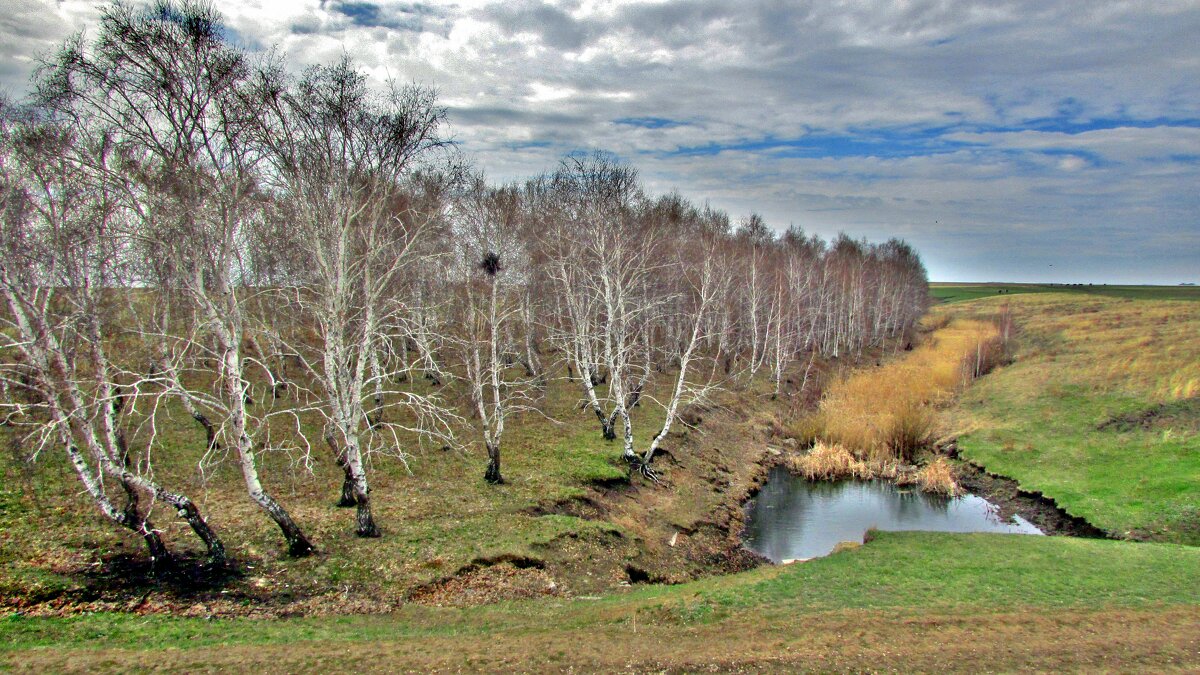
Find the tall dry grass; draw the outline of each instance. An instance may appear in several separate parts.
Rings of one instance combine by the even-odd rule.
[[[787,460],[787,467],[791,473],[813,481],[855,479],[866,480],[873,479],[893,479],[899,477],[900,471],[895,462],[880,462],[860,459],[843,446],[818,441],[806,454],[790,456]]]
[[[1071,382],[1099,391],[1118,391],[1160,401],[1181,399],[1200,396],[1200,302],[1169,300],[1133,300],[1092,296],[1051,293],[1014,296],[1007,302],[1021,330],[1021,357],[1028,362],[1046,362],[1049,366],[1030,373],[1033,385],[1042,386],[1041,378],[1069,371]],[[946,317],[952,312],[957,316],[989,320],[995,315],[997,305],[992,300],[941,306],[934,310],[936,316]]]
[[[845,448],[839,445],[817,442],[806,454],[790,457],[788,461],[788,468],[790,472],[810,480],[837,480],[851,478],[867,479],[871,477],[870,469],[864,462],[858,459]]]
[[[926,342],[899,360],[874,368],[857,371],[828,387],[813,422],[820,430],[819,437],[828,444],[842,446],[859,459],[880,463],[898,461],[911,463],[917,452],[931,443],[935,432],[935,407],[951,398],[963,386],[1002,363],[1007,357],[1005,336],[1011,329],[1005,317],[998,321],[954,320],[933,332]]]
[[[958,496],[962,491],[956,480],[953,468],[948,460],[944,457],[938,457],[919,470],[915,476],[915,481],[923,491],[951,497]]]

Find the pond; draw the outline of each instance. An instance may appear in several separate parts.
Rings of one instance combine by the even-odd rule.
[[[887,481],[812,482],[792,475],[782,467],[774,467],[767,481],[749,508],[744,540],[747,547],[777,563],[828,555],[840,541],[862,542],[868,528],[888,531],[909,530],[956,532],[989,532],[1042,535],[1035,526],[1018,516],[1008,520],[1001,519],[996,506],[975,495],[950,498],[927,494],[908,486],[899,487]]]

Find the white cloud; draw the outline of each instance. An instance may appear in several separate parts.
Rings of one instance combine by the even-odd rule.
[[[690,197],[731,209],[735,218],[757,208],[780,228],[793,221],[829,235],[840,229],[876,237],[900,234],[920,245],[935,277],[1045,273],[1042,256],[1056,256],[1055,271],[1073,268],[1061,261],[1076,255],[1078,273],[1169,281],[1200,268],[1200,246],[1163,246],[1164,241],[1195,242],[1200,182],[1199,59],[1193,42],[1200,31],[1200,6],[1191,1],[1077,3],[1067,0],[802,2],[706,0],[635,2],[509,0],[457,2],[217,1],[230,25],[247,46],[284,48],[298,67],[351,53],[374,77],[417,81],[438,87],[462,147],[497,179],[519,178],[551,167],[564,151],[604,147],[636,163],[650,188],[678,188]],[[19,94],[33,66],[32,56],[97,20],[94,2],[0,0],[0,85]],[[706,147],[725,151],[680,155],[677,149]],[[679,123],[637,125],[647,118]],[[987,248],[995,264],[975,252]]]

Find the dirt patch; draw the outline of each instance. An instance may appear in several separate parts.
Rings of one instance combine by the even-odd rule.
[[[1159,430],[1200,431],[1200,398],[1195,397],[1162,403],[1142,411],[1115,416],[1097,425],[1096,430],[1103,431],[1127,432],[1141,430]]]
[[[24,593],[0,596],[0,609],[32,616],[61,616],[89,612],[126,612],[145,614],[169,612],[185,616],[285,616],[295,598],[255,592],[255,577],[259,564],[254,561],[232,561],[224,566],[214,566],[198,555],[176,555],[168,562],[152,566],[144,556],[124,553],[104,556],[94,563],[78,569],[61,569],[60,573],[69,575],[76,584],[41,594]]]
[[[468,606],[488,604],[500,601],[559,595],[561,591],[558,584],[539,563],[531,563],[527,559],[481,566],[475,565],[468,566],[452,577],[417,589],[410,597],[410,601],[417,604],[433,606]]]
[[[962,488],[985,499],[998,507],[1000,518],[1009,518],[1014,515],[1018,515],[1035,525],[1045,534],[1095,538],[1113,538],[1110,534],[1079,517],[1071,515],[1050,498],[1039,492],[1023,489],[1015,480],[989,472],[983,467],[961,457],[955,444],[952,442],[940,449],[948,456],[957,460],[957,479]]]
[[[524,511],[527,515],[538,517],[549,515],[563,515],[575,517],[587,520],[603,520],[609,510],[608,506],[601,501],[604,498],[599,495],[582,495],[577,497],[565,498],[539,504]]]

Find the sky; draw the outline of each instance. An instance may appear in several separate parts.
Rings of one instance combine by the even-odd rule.
[[[794,224],[829,238],[840,232],[877,241],[898,236],[916,246],[934,280],[1084,283],[1200,283],[1200,0],[990,0],[794,1],[662,0],[618,2],[520,0],[455,2],[217,0],[233,39],[250,50],[280,49],[297,68],[350,55],[378,81],[414,82],[436,88],[459,146],[494,181],[521,179],[553,168],[566,152],[602,149],[637,167],[648,191],[679,193],[728,211],[735,222],[757,211],[778,231]],[[19,99],[38,58],[76,31],[95,31],[100,5],[79,1],[0,0],[0,89]]]

